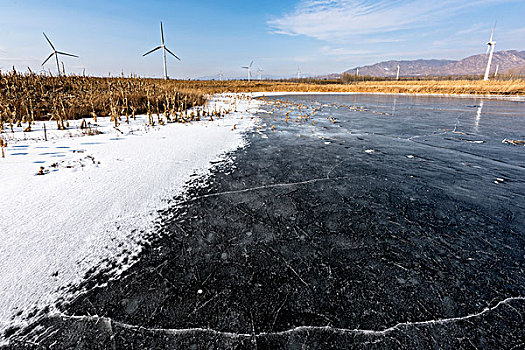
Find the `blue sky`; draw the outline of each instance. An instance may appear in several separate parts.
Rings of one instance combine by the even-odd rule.
[[[79,73],[85,68],[87,74],[98,75],[135,73],[144,76],[162,76],[162,56],[159,51],[143,59],[142,54],[158,45],[160,40],[159,23],[163,20],[167,47],[181,58],[181,62],[169,58],[169,76],[180,78],[194,78],[217,75],[222,70],[226,77],[236,77],[244,74],[240,67],[255,59],[254,67],[264,69],[264,75],[281,76],[293,75],[299,67],[306,74],[319,74],[342,71],[358,66],[393,59],[437,58],[456,59],[484,52],[494,20],[498,21],[496,32],[497,50],[514,49],[525,50],[525,0],[389,0],[304,0],[216,1],[204,0],[152,1],[0,0],[0,66],[4,70],[11,68],[41,70],[41,64],[51,51],[42,34],[44,30],[58,50],[78,54],[81,58],[63,58],[67,71]],[[54,72],[56,68],[51,62],[44,67]]]

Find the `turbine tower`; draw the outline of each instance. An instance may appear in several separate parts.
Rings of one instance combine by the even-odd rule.
[[[246,69],[247,69],[248,75],[248,82],[252,81],[251,80],[251,68],[253,64],[254,61],[252,60],[249,66],[245,66],[241,68]]]
[[[490,70],[494,52],[496,43],[493,39],[494,39],[494,33],[496,25],[495,23],[489,42],[486,44],[488,45],[486,54],[489,54],[486,71],[485,72],[484,81],[488,81],[489,79]]]
[[[53,51],[46,59],[42,64],[43,67],[47,61],[53,56],[55,56],[56,63],[57,67],[57,72],[60,77],[61,73],[59,62],[58,55],[62,55],[74,57],[78,57],[79,56],[63,52],[57,51],[45,33],[43,33],[44,36],[48,42],[51,47]]]
[[[398,63],[397,68],[396,80],[399,80],[400,70],[400,66]]]
[[[302,73],[299,67],[298,66],[297,73],[297,79],[299,80],[301,79],[301,75]]]
[[[262,80],[262,72],[265,70],[262,70],[259,66],[257,71],[258,73],[258,80]]]
[[[180,58],[178,57],[168,49],[165,45],[163,31],[163,25],[161,20],[160,24],[161,30],[161,45],[149,51],[143,55],[143,57],[159,49],[163,49],[163,61],[164,75],[164,79],[169,79],[167,69],[166,56],[166,52],[167,52],[180,61]]]

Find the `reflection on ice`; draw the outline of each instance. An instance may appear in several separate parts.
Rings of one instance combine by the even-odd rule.
[[[394,99],[392,107],[392,116],[394,116],[396,111],[397,101],[397,96],[394,96]]]
[[[479,130],[479,125],[483,108],[484,101],[482,99],[480,102],[479,108],[478,106],[475,122],[475,129],[474,127],[476,134]]]

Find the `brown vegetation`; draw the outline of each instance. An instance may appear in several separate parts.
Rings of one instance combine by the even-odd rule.
[[[430,94],[468,94],[485,95],[489,94],[498,95],[525,95],[525,80],[501,80],[493,81],[449,80],[379,81],[359,81],[346,84],[336,80],[306,80],[298,82],[272,81],[178,81],[176,84],[187,89],[194,89],[207,94],[225,92],[348,92],[377,93],[407,93]]]
[[[500,80],[487,82],[476,80],[429,80],[373,81],[321,80],[305,79],[290,81],[219,81],[165,80],[137,78],[102,78],[78,76],[68,76],[54,77],[32,74],[22,74],[14,72],[0,74],[0,131],[27,123],[26,131],[30,131],[32,122],[36,120],[55,120],[59,129],[66,128],[69,120],[87,117],[92,117],[96,120],[97,116],[110,116],[117,126],[122,116],[128,120],[138,114],[147,114],[153,124],[153,114],[164,114],[168,122],[172,116],[175,122],[185,109],[204,104],[207,95],[218,93],[265,92],[326,92],[399,93],[438,94],[472,94],[525,95],[525,80]]]
[[[25,75],[13,71],[6,74],[0,74],[0,131],[27,123],[27,131],[31,131],[31,123],[36,120],[55,120],[59,129],[64,129],[70,120],[88,117],[92,117],[96,120],[97,116],[110,116],[115,123],[121,116],[125,116],[127,120],[137,114],[164,114],[168,117],[184,110],[205,103],[205,96],[196,90],[186,90],[168,82],[160,80],[129,78],[101,78],[77,76],[68,76],[52,77],[33,74]]]

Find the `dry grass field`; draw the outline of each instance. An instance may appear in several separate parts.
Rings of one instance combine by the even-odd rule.
[[[162,113],[168,117],[176,115],[187,109],[204,103],[206,99],[204,94],[195,89],[189,90],[169,81],[133,78],[101,78],[77,76],[69,76],[51,77],[33,74],[24,75],[13,72],[5,74],[0,74],[0,131],[6,129],[6,125],[20,125],[27,122],[29,131],[32,122],[36,120],[55,120],[59,129],[65,129],[68,120],[90,117],[109,116],[115,119],[122,116],[133,117],[137,114],[158,114]]]
[[[323,81],[305,80],[305,82],[261,81],[176,81],[172,83],[186,90],[196,90],[207,94],[225,92],[289,92],[293,91],[302,92],[363,92],[396,93],[441,94],[468,94],[485,95],[489,94],[500,95],[525,95],[525,80],[499,80],[495,81],[463,80],[426,80],[394,81],[363,81],[343,84],[338,81]]]

